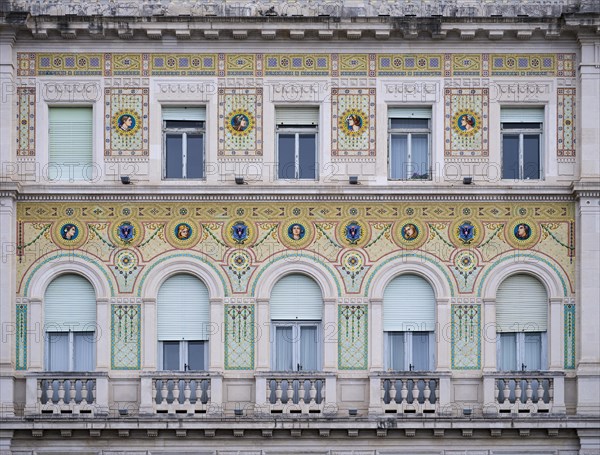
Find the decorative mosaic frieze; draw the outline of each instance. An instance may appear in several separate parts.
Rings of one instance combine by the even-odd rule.
[[[258,62],[262,61],[262,54],[219,54],[219,77],[228,76],[252,76],[261,77],[262,75],[259,71],[257,74],[257,66]]]
[[[149,61],[150,75],[153,76],[217,76],[217,54],[192,54],[154,53],[150,55]]]
[[[338,305],[338,368],[341,370],[364,370],[368,368],[368,304],[356,304],[354,305]]]
[[[287,77],[310,76],[330,76],[332,66],[331,61],[331,56],[328,54],[264,54],[264,76],[283,76]]]
[[[27,368],[27,304],[20,303],[16,305],[16,359],[15,370],[26,370]]]
[[[17,76],[37,76],[36,61],[36,53],[17,53]]]
[[[488,98],[489,90],[485,88],[445,88],[444,108],[445,116],[444,122],[445,152],[446,157],[468,158],[488,156],[488,114],[489,102]]]
[[[105,77],[118,76],[140,76],[147,77],[149,74],[149,54],[121,54],[116,53],[112,54],[105,54]]]
[[[141,304],[111,304],[111,368],[117,370],[139,370],[141,362]]]
[[[35,136],[36,108],[36,87],[17,87],[17,156],[34,156],[36,147]]]
[[[347,88],[343,89],[333,88],[331,100],[332,108],[332,156],[336,157],[353,156],[374,156],[376,151],[375,128],[375,109],[376,101],[374,88]]]
[[[453,304],[451,307],[451,318],[452,332],[451,355],[452,369],[461,370],[477,370],[481,368],[481,304]]]
[[[219,88],[219,101],[218,110],[219,114],[218,151],[218,156],[262,156],[262,128],[263,88]]]
[[[564,304],[564,369],[576,369],[576,308],[574,303]]]
[[[254,369],[254,344],[255,340],[254,309],[254,305],[225,304],[225,370],[250,370]]]
[[[442,54],[376,54],[377,67],[376,72],[377,76],[405,76],[409,77],[430,76],[443,76],[444,59]]]
[[[444,73],[445,77],[475,76],[476,77],[488,77],[489,71],[488,63],[489,55],[487,54],[445,54],[445,69]]]
[[[546,76],[571,77],[575,76],[574,54],[490,54],[491,66],[491,76]]]
[[[105,88],[105,156],[148,156],[149,140],[148,128],[149,122],[148,114],[149,108],[149,88]]]
[[[36,53],[36,75],[41,76],[101,76],[104,74],[103,69],[103,54],[97,53]]]
[[[333,76],[336,77],[340,76],[357,77],[375,76],[376,60],[375,54],[337,54],[337,67]]]
[[[557,156],[562,157],[566,157],[575,156],[576,152],[575,120],[576,118],[576,88],[559,88],[557,91]]]

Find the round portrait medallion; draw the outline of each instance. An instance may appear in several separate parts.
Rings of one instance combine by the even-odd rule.
[[[69,248],[74,248],[78,247],[85,242],[85,237],[82,223],[73,219],[64,219],[55,224],[53,236],[56,244]]]
[[[138,113],[131,110],[121,110],[113,115],[113,128],[118,134],[127,136],[135,134],[139,129],[139,124],[138,120],[140,116]]]
[[[167,224],[166,228],[166,238],[169,243],[178,248],[190,248],[197,244],[200,238],[201,230],[200,226],[196,223],[190,220],[174,219]]]
[[[235,110],[230,113],[227,117],[227,128],[232,134],[237,135],[247,135],[254,127],[254,118],[252,114],[247,110]]]
[[[539,240],[539,231],[536,223],[532,223],[531,221],[520,218],[508,224],[506,228],[505,235],[508,242],[510,244],[514,247],[520,249],[528,248],[534,245]]]
[[[312,232],[310,224],[304,219],[294,219],[294,220],[281,224],[279,233],[281,242],[286,246],[290,248],[303,248],[311,242],[312,238]]]
[[[474,111],[468,110],[463,110],[453,115],[453,128],[455,132],[459,134],[464,136],[468,136],[476,133],[480,128],[480,120],[478,115]]]
[[[395,241],[403,247],[412,249],[422,246],[427,237],[426,228],[420,221],[413,218],[410,219],[396,222],[392,228],[393,230],[392,234]]]
[[[360,110],[356,109],[345,110],[339,117],[338,122],[338,126],[341,132],[342,131],[347,135],[353,136],[354,135],[362,135],[366,129],[368,122],[366,114]]]

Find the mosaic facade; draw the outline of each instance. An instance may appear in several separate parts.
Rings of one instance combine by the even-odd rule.
[[[338,306],[338,369],[343,370],[366,370],[368,367],[368,304],[344,304]]]
[[[564,369],[576,369],[576,307],[574,303],[569,303],[564,305]]]
[[[451,335],[452,339],[451,344],[451,361],[452,369],[461,370],[479,370],[481,366],[481,304],[451,304],[451,324],[452,330]]]
[[[557,156],[562,157],[570,157],[575,156],[576,132],[575,120],[576,120],[576,88],[559,88],[557,91]]]
[[[147,156],[149,144],[148,123],[148,106],[149,90],[145,88],[105,88],[105,119],[104,123],[105,133],[105,156]]]
[[[36,124],[36,87],[17,87],[17,156],[34,156],[36,152],[36,136],[35,132]]]
[[[489,103],[488,96],[490,91],[486,88],[445,88],[444,93],[444,128],[445,156],[467,158],[488,156],[488,113]]]
[[[375,130],[375,108],[376,102],[375,89],[360,88],[344,89],[333,88],[331,96],[332,112],[332,143],[331,150],[332,156],[374,156],[376,151]]]
[[[139,370],[141,362],[141,314],[142,312],[140,304],[111,304],[111,368],[115,370]]]
[[[263,105],[262,100],[263,92],[262,88],[219,88],[218,114],[219,118],[218,143],[218,156],[262,156],[262,117]]]
[[[264,77],[341,77],[345,76],[372,77],[459,77],[463,76],[476,77],[502,76],[523,77],[575,77],[575,53],[542,54],[490,54],[486,53],[474,54],[453,53],[445,54],[422,53],[418,54],[368,53],[328,54],[284,54],[278,53],[256,54],[234,53],[228,54],[198,53],[152,53],[148,54],[130,53],[17,53],[18,64],[17,75],[22,76],[170,76],[183,77],[188,76],[237,77],[241,76]]]
[[[254,370],[255,332],[255,326],[254,305],[226,304],[224,308],[225,320],[225,370]]]
[[[16,353],[15,370],[27,370],[27,330],[28,326],[27,321],[27,304],[20,303],[16,305],[16,335],[15,339],[16,347]]]

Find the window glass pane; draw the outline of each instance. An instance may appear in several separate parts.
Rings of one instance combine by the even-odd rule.
[[[47,334],[47,341],[49,344],[48,351],[49,355],[48,368],[51,371],[69,371],[69,332],[57,332]]]
[[[498,369],[502,371],[513,371],[517,370],[517,350],[516,333],[500,333],[500,354],[498,360]]]
[[[519,135],[511,135],[503,134],[502,155],[502,179],[519,179]]]
[[[180,342],[176,341],[164,341],[163,344],[163,370],[180,370]]]
[[[412,332],[412,359],[413,369],[416,371],[425,371],[430,370],[429,339],[430,337],[430,332]]]
[[[300,326],[300,365],[302,370],[306,370],[315,371],[319,369],[318,362],[318,348],[319,344],[317,327],[313,326]]]
[[[296,369],[296,365],[294,365],[293,350],[293,327],[281,327],[277,326],[275,329],[275,370],[280,371],[292,371]]]
[[[187,362],[189,370],[205,370],[205,343],[202,341],[188,341],[188,358]]]
[[[541,339],[542,333],[524,333],[525,343],[525,354],[524,362],[526,366],[527,370],[542,370],[541,355],[541,345],[542,347]]]
[[[94,332],[74,332],[74,371],[93,371],[94,369],[95,334]]]
[[[428,158],[428,135],[424,134],[412,134],[411,139],[411,162],[410,169],[408,173],[412,178],[418,178],[423,179],[428,178],[429,169]]]
[[[304,179],[312,179],[316,178],[316,136],[313,134],[299,134],[299,178]]]
[[[429,119],[411,118],[390,118],[391,128],[396,129],[429,129]]]
[[[524,135],[523,140],[524,177],[526,179],[540,179],[540,135]]]
[[[397,135],[395,134],[391,136],[390,149],[390,179],[406,179],[408,163],[408,135]]]
[[[295,169],[295,134],[278,134],[278,178],[283,179],[292,179],[296,178]]]
[[[388,336],[389,362],[389,366],[392,370],[396,370],[403,371],[406,369],[405,362],[404,333],[400,332],[388,332]]]
[[[187,178],[204,178],[204,152],[203,135],[187,134]]]
[[[166,139],[166,178],[183,178],[182,136],[181,135],[167,134]]]

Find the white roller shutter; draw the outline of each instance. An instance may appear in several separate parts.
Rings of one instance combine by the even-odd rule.
[[[158,336],[158,341],[195,340],[208,340],[210,317],[209,293],[205,284],[193,275],[185,274],[178,274],[167,279],[160,287],[157,300]]]
[[[284,277],[277,282],[273,288],[270,301],[270,314],[271,320],[322,320],[323,301],[320,288],[316,282],[307,276],[299,274],[292,274]]]
[[[544,108],[501,108],[501,123],[544,123]]]
[[[384,331],[433,331],[435,327],[435,296],[431,285],[424,279],[416,275],[406,274],[397,277],[391,281],[385,289],[383,306],[384,318]]]
[[[496,297],[496,332],[542,332],[547,330],[548,308],[548,299],[546,290],[543,284],[533,276],[525,274],[518,274],[509,277],[500,284]]]
[[[47,287],[44,298],[44,328],[46,332],[91,331],[96,331],[96,295],[92,284],[82,276],[74,274],[66,274],[56,278]]]
[[[73,179],[78,180],[83,179],[87,176],[91,177],[90,170],[86,169],[93,161],[93,111],[91,107],[49,107],[49,160],[51,179],[68,180]]]
[[[205,107],[162,107],[162,116],[163,120],[197,121],[206,121],[206,111]]]
[[[431,119],[431,107],[388,107],[388,118],[412,118],[427,119]]]
[[[276,109],[276,125],[317,125],[319,122],[319,109],[312,107],[281,107]]]

